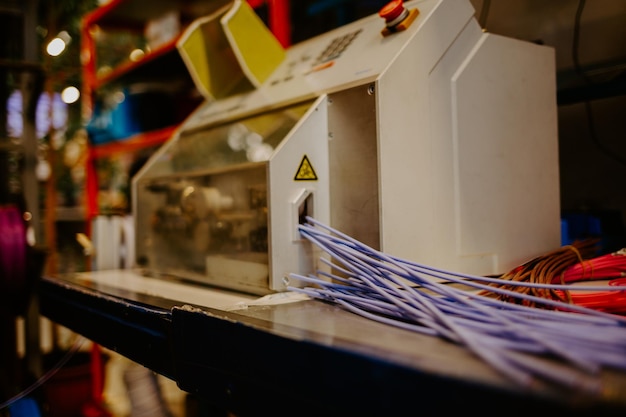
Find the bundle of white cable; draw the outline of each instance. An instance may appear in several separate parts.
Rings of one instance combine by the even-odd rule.
[[[500,283],[538,287],[548,289],[577,290],[571,286],[512,282],[498,279],[450,272],[405,260],[378,251],[310,217],[309,224],[299,226],[301,234],[330,255],[333,261],[322,258],[337,274],[320,271],[315,275],[290,274],[291,278],[312,284],[303,288],[289,286],[289,290],[305,293],[312,297],[336,303],[353,312],[368,318],[416,332],[441,337],[466,347],[497,370],[523,386],[529,386],[536,377],[577,389],[595,392],[601,391],[600,379],[595,376],[605,367],[626,370],[626,318],[562,302],[492,287],[487,284]],[[548,306],[553,309],[544,309],[500,301],[450,284],[459,283],[466,287],[505,293],[513,297]],[[583,290],[609,290],[608,286],[585,286]],[[541,357],[556,358],[548,362]],[[610,290],[620,290],[618,286]]]

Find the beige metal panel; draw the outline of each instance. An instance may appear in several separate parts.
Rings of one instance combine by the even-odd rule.
[[[402,257],[441,266],[444,259],[448,259],[448,248],[441,243],[451,232],[451,218],[444,215],[450,200],[450,177],[453,167],[450,153],[440,147],[450,139],[433,130],[432,123],[443,118],[445,123],[452,123],[449,108],[433,108],[433,101],[440,99],[451,102],[452,98],[445,92],[451,76],[483,34],[472,19],[472,9],[463,7],[457,2],[443,2],[441,13],[436,15],[442,19],[422,28],[420,34],[407,41],[407,45],[391,66],[381,77],[376,86],[381,200],[381,248]]]
[[[460,257],[475,256],[480,253],[494,253],[494,272],[504,272],[536,256],[560,247],[560,207],[555,72],[554,49],[495,35],[485,35],[481,43],[452,79],[455,106],[453,117],[455,122],[454,139],[455,152],[456,228],[459,239],[456,248]]]
[[[327,98],[323,95],[311,107],[281,144],[269,161],[268,198],[269,224],[270,290],[285,290],[288,275],[293,272],[312,273],[318,268],[317,261],[318,256],[312,253],[313,247],[298,235],[298,215],[308,214],[324,222],[330,222],[329,190],[328,131]],[[310,165],[311,173],[298,178],[305,156]]]
[[[472,20],[453,45],[432,70],[421,65],[408,55],[399,57],[394,66],[381,79],[378,86],[379,108],[382,211],[382,246],[384,250],[410,259],[451,270],[477,274],[502,273],[533,256],[558,247],[560,236],[557,139],[553,49],[481,32]],[[403,75],[413,73],[413,83]]]

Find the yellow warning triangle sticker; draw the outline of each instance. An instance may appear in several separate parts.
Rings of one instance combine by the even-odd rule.
[[[294,180],[298,181],[309,180],[318,180],[317,176],[314,169],[306,155],[304,155],[296,173]]]

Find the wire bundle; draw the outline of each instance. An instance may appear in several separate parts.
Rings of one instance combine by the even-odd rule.
[[[597,250],[596,246],[597,240],[591,240],[578,241],[541,256],[535,258],[501,276],[504,281],[491,285],[495,287],[504,288],[514,291],[562,301],[616,314],[626,314],[626,292],[610,291],[589,291],[573,294],[569,291],[572,287],[525,287],[517,285],[518,282],[528,282],[548,284],[571,284],[588,281],[609,280],[608,285],[613,286],[626,286],[626,249],[600,256],[592,257]],[[492,296],[504,301],[522,303],[526,305],[537,307],[546,307],[539,304],[505,294],[495,294],[485,289],[479,294]]]
[[[559,281],[566,283],[581,281],[605,279],[626,277],[626,249],[622,249],[618,251],[590,259],[584,260],[569,267],[563,272],[562,277],[557,277],[553,278],[552,283],[559,283]]]
[[[330,272],[319,270],[316,275],[289,274],[291,278],[306,283],[304,287],[289,286],[289,290],[303,293],[315,298],[335,303],[364,317],[419,333],[436,336],[464,346],[498,371],[523,386],[529,386],[537,377],[573,388],[596,392],[601,389],[600,381],[595,376],[605,367],[626,370],[626,318],[555,300],[491,285],[512,283],[501,279],[449,272],[385,254],[309,217],[308,224],[300,225],[300,234],[330,255],[331,259],[319,258],[330,268]],[[524,300],[527,303],[510,303],[480,294],[484,290]],[[562,291],[565,286],[517,281],[514,285]],[[523,304],[543,304],[553,309],[540,309]],[[454,283],[473,290],[458,288]]]
[[[557,291],[553,288],[547,288],[531,286],[519,286],[519,282],[564,284],[563,278],[566,272],[576,265],[588,258],[596,251],[596,240],[575,241],[570,245],[564,246],[554,251],[534,258],[499,277],[502,281],[492,284],[492,286],[546,298],[572,303],[572,299],[568,290]],[[546,307],[541,304],[537,304],[528,300],[501,293],[495,295],[486,290],[479,294],[484,295],[490,295],[507,302],[515,302],[534,307]]]

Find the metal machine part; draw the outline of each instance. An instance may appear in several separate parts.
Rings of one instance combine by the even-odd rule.
[[[151,161],[148,174],[135,181],[138,202],[137,215],[138,262],[154,272],[232,288],[251,293],[265,293],[269,291],[268,279],[270,263],[282,262],[286,271],[301,268],[297,263],[305,249],[297,236],[298,215],[313,214],[309,196],[320,191],[320,195],[328,195],[328,176],[316,181],[292,182],[293,172],[286,178],[283,166],[302,150],[308,156],[301,171],[309,175],[313,172],[308,157],[320,163],[314,168],[326,173],[328,169],[322,161],[327,157],[327,149],[325,100],[307,102],[220,125],[209,129],[182,131],[175,140],[165,145]],[[270,222],[287,224],[294,227],[288,240],[297,242],[296,246],[280,244],[284,237],[270,236]],[[310,120],[297,129],[296,125],[306,116]],[[293,202],[282,208],[284,200]],[[273,246],[269,241],[272,237],[277,241]]]
[[[258,89],[204,102],[133,179],[137,262],[148,271],[256,294],[283,291],[289,272],[308,273],[320,267],[314,249],[299,237],[297,226],[308,214],[376,248],[417,262],[458,272],[487,275],[501,273],[537,255],[560,246],[560,217],[554,49],[481,31],[469,1],[422,0],[403,3],[412,21],[391,29],[381,17],[375,14],[288,48],[285,59]]]

